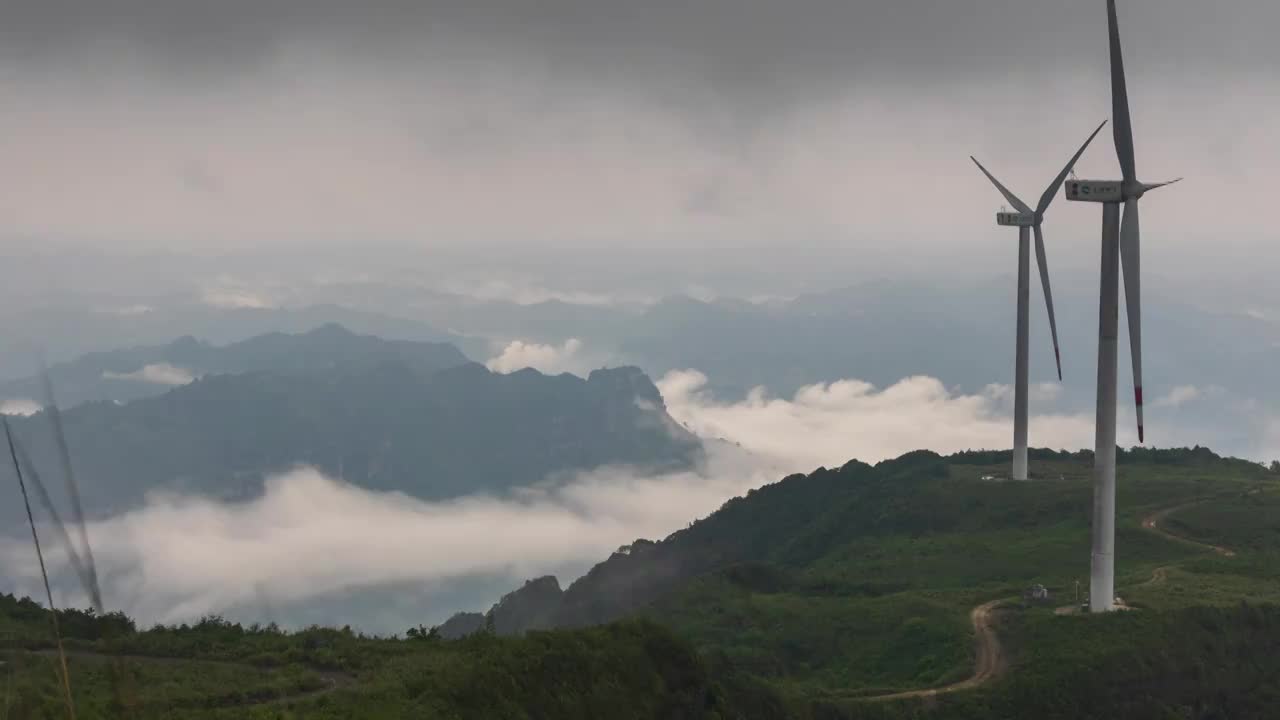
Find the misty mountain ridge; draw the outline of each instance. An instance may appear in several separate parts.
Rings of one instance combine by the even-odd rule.
[[[317,372],[338,369],[358,370],[396,362],[426,374],[471,362],[460,350],[448,343],[393,340],[353,333],[337,323],[329,322],[299,334],[272,332],[219,347],[186,335],[164,345],[146,346],[90,353],[75,360],[49,367],[49,374],[61,406],[68,407],[95,401],[123,402],[164,393],[176,385],[182,385],[204,375],[237,374],[263,371],[286,372]],[[0,383],[0,398],[44,398],[39,376]]]
[[[325,302],[287,307],[217,307],[184,295],[136,298],[128,301],[94,297],[67,301],[59,296],[23,310],[0,308],[0,329],[7,340],[0,348],[0,380],[20,379],[37,372],[37,358],[44,357],[52,364],[67,362],[87,353],[120,348],[125,337],[131,345],[162,345],[187,334],[217,346],[233,343],[271,332],[304,333],[326,323],[338,323],[356,333],[391,339],[454,344],[469,353],[482,353],[485,345],[418,320],[403,318],[397,305],[385,313]]]
[[[208,375],[160,394],[126,403],[91,402],[63,411],[66,433],[87,511],[95,517],[139,506],[148,492],[162,489],[235,501],[259,495],[266,476],[300,464],[311,464],[328,474],[369,490],[400,491],[425,500],[441,500],[479,493],[500,493],[612,464],[664,470],[690,468],[702,458],[702,443],[668,416],[660,391],[640,369],[629,367],[593,371],[586,379],[567,374],[548,376],[530,369],[503,375],[471,362],[437,371],[435,360],[459,357],[457,350],[431,347],[426,357],[413,352],[318,354],[298,364],[301,369]],[[56,477],[57,460],[48,418],[43,413],[9,421],[45,476]],[[330,340],[355,337],[328,326],[308,335],[305,343],[325,346]],[[267,336],[250,346],[265,350],[256,357],[270,357],[286,336]],[[188,340],[173,347],[195,348]],[[405,348],[392,343],[377,348]]]

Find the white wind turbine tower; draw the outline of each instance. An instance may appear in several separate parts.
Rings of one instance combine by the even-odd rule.
[[[1114,140],[1123,177],[1120,181],[1072,181],[1067,183],[1066,193],[1069,200],[1103,203],[1098,364],[1090,600],[1090,612],[1104,612],[1114,609],[1115,467],[1118,308],[1118,271],[1122,257],[1134,381],[1135,403],[1139,442],[1144,442],[1141,352],[1140,243],[1138,201],[1148,191],[1177,181],[1145,184],[1137,180],[1132,128],[1118,27],[1115,0],[1107,0],[1109,27]],[[1120,203],[1124,205],[1123,224],[1120,219]]]
[[[1046,304],[1059,380],[1062,379],[1060,356],[1042,227],[1044,215],[1059,189],[1076,163],[1103,126],[1105,121],[1089,137],[1045,191],[1034,211],[1006,188],[975,158],[970,158],[1018,212],[997,212],[997,225],[1019,228],[1019,248],[1017,290],[1017,319],[1012,479],[1025,481],[1028,477],[1028,378],[1029,250],[1031,230],[1034,230],[1037,261]]]

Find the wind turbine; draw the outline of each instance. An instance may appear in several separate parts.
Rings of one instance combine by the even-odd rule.
[[[1017,289],[1017,326],[1015,371],[1014,436],[1012,474],[1013,480],[1026,480],[1028,476],[1028,376],[1029,248],[1031,231],[1034,230],[1037,261],[1047,309],[1059,380],[1062,379],[1060,355],[1042,228],[1045,213],[1067,176],[1094,138],[1105,124],[1105,120],[1089,137],[1040,197],[1038,206],[1033,210],[1001,184],[975,157],[970,158],[1016,210],[1016,212],[998,212],[997,225],[1019,228],[1019,249]]]
[[[1116,406],[1119,266],[1122,258],[1134,384],[1134,392],[1139,443],[1144,441],[1141,351],[1140,236],[1138,202],[1146,192],[1178,181],[1148,184],[1137,181],[1132,127],[1118,26],[1115,0],[1107,0],[1108,11],[1114,139],[1123,179],[1119,181],[1071,181],[1066,184],[1067,200],[1103,203],[1103,208],[1095,451],[1090,600],[1090,612],[1104,612],[1114,609],[1115,468],[1116,452]],[[1123,223],[1120,218],[1121,203],[1124,207]]]

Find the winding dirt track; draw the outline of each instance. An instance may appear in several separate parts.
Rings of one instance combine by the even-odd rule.
[[[1160,566],[1153,570],[1151,578],[1138,585],[1140,587],[1153,585],[1162,583],[1168,579],[1168,573],[1172,566]]]
[[[1236,557],[1236,552],[1223,546],[1206,543],[1173,533],[1161,527],[1160,522],[1166,519],[1170,515],[1180,510],[1208,502],[1213,498],[1203,498],[1162,509],[1142,519],[1142,527],[1148,531],[1168,540],[1209,550],[1223,557]],[[1141,583],[1136,587],[1143,587],[1163,583],[1168,579],[1168,573],[1175,566],[1168,565],[1158,567],[1153,570],[1151,578]]]
[[[976,607],[969,614],[974,629],[976,653],[974,674],[967,679],[946,686],[861,698],[862,700],[876,702],[915,698],[933,697],[938,695],[975,688],[998,676],[1006,666],[1000,642],[995,630],[993,611],[1008,599],[1004,598],[990,601]]]
[[[1142,527],[1166,539],[1207,549],[1225,557],[1234,557],[1236,553],[1232,550],[1221,546],[1205,543],[1172,533],[1160,527],[1159,523],[1173,513],[1183,509],[1208,502],[1211,498],[1206,498],[1163,509],[1146,517],[1142,521]],[[1157,572],[1162,569],[1168,568],[1158,568]]]

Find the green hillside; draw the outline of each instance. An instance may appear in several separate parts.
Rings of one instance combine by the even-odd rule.
[[[313,630],[291,635],[208,622],[193,628],[134,632],[117,620],[105,640],[90,622],[68,622],[80,636],[75,650],[129,656],[118,673],[130,680],[137,717],[716,718],[830,720],[841,718],[1265,718],[1280,696],[1280,551],[1280,478],[1256,465],[1197,450],[1124,452],[1119,467],[1117,591],[1134,610],[1105,616],[1059,615],[1056,608],[1074,606],[1075,581],[1087,582],[1091,495],[1089,454],[1033,453],[1040,479],[1018,484],[985,478],[1003,474],[1008,454],[913,454],[872,467],[861,463],[789,478],[727,503],[720,511],[659,543],[637,542],[567,588],[554,615],[557,625],[611,624],[499,638],[487,633],[456,641],[440,640],[424,630],[405,640],[363,638],[344,630]],[[954,692],[884,701],[877,696],[957,684],[974,674],[974,635],[969,614],[977,605],[1007,599],[992,612],[1000,648],[990,678]],[[57,708],[52,659],[46,654],[10,653],[7,657],[18,699],[37,718],[35,707]],[[96,653],[72,657],[72,677],[88,717],[113,717],[109,662]],[[6,647],[48,648],[47,618],[11,600],[0,604],[0,644]],[[1049,586],[1056,598],[1044,606],[1023,606],[1020,593],[1034,582]]]
[[[1076,580],[1087,597],[1091,458],[1038,454],[1037,466],[1047,479],[1025,485],[981,480],[1005,472],[1005,458],[971,457],[901,459],[870,472],[831,503],[842,503],[788,541],[768,548],[756,559],[701,575],[647,610],[728,666],[748,673],[800,704],[818,701],[837,717],[913,717],[915,709],[934,706],[934,717],[1210,717],[1230,706],[1226,717],[1265,717],[1260,705],[1242,706],[1241,698],[1266,691],[1280,665],[1263,655],[1280,640],[1280,609],[1241,606],[1280,602],[1280,544],[1275,541],[1280,479],[1256,466],[1199,452],[1131,452],[1121,459],[1117,543],[1117,593],[1139,611],[1109,617],[1057,616],[1056,608],[1075,605]],[[1010,673],[974,692],[867,707],[859,698],[956,683],[973,673],[973,640],[968,614],[977,604],[1004,597],[1014,600],[997,614]],[[1231,556],[1142,527],[1143,521],[1174,507],[1158,528],[1232,549]],[[1023,608],[1018,598],[1032,582],[1049,586],[1057,600],[1046,607]]]
[[[789,693],[810,697],[845,698],[941,685],[967,677],[971,652],[969,612],[976,605],[999,597],[1019,597],[1033,582],[1046,585],[1063,606],[1074,603],[1076,580],[1086,598],[1089,566],[1091,489],[1088,458],[1038,456],[1040,472],[1059,479],[1020,484],[982,480],[1005,472],[1004,464],[980,465],[985,457],[943,459],[922,452],[870,469],[854,467],[816,473],[834,490],[812,501],[829,508],[815,519],[760,536],[752,529],[761,526],[750,513],[728,506],[724,518],[711,518],[702,532],[740,540],[732,565],[701,574],[645,611],[666,621],[699,646]],[[1130,462],[1121,466],[1117,542],[1117,593],[1134,605],[1177,607],[1202,602],[1280,599],[1280,586],[1272,587],[1200,547],[1172,541],[1141,528],[1143,518],[1157,510],[1210,496],[1225,504],[1271,477],[1257,466],[1191,456],[1181,463]],[[1167,582],[1146,585],[1156,568],[1172,566]],[[1225,582],[1233,585],[1229,595],[1215,593]],[[784,483],[812,485],[813,476]],[[761,506],[780,505],[762,498]]]

